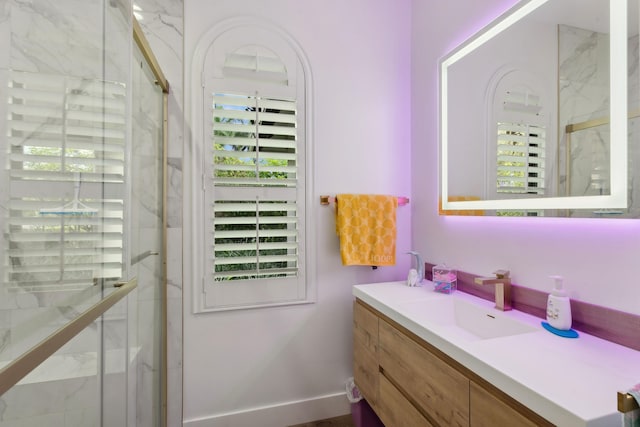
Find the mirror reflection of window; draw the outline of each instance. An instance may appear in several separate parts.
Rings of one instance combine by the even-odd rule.
[[[545,191],[545,125],[538,120],[541,113],[540,97],[523,87],[505,91],[503,95],[501,116],[507,119],[496,122],[496,185],[498,193],[544,195]]]
[[[494,78],[496,83],[489,95],[489,102],[493,105],[488,116],[488,147],[487,168],[489,172],[486,187],[488,196],[492,198],[539,197],[546,195],[551,191],[547,167],[549,117],[548,98],[537,79],[529,73],[515,68],[498,70]]]
[[[493,112],[489,116],[488,160],[487,168],[489,172],[486,186],[489,197],[497,199],[504,198],[513,198],[542,197],[550,193],[550,182],[547,169],[548,131],[548,122],[549,115],[547,98],[537,86],[538,82],[531,74],[516,69],[498,70],[496,82],[491,99]],[[539,216],[541,211],[496,212],[497,215]]]

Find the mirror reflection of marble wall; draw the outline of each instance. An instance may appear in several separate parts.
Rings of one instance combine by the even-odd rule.
[[[559,25],[559,122],[560,136],[559,155],[560,160],[559,196],[591,196],[610,193],[610,132],[608,123],[567,134],[564,129],[566,125],[586,122],[609,117],[609,34],[563,25]],[[573,211],[566,213],[573,217],[640,217],[640,186],[633,183],[639,178],[634,177],[634,166],[640,163],[639,118],[629,120],[629,208],[617,210],[593,210]],[[638,78],[638,35],[629,38],[628,50],[629,102],[629,111],[637,110],[640,101]],[[566,161],[569,146],[570,160]]]

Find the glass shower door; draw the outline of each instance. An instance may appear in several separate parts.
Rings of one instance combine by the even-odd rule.
[[[164,285],[163,244],[163,99],[138,51],[131,53],[131,2],[124,0],[59,1],[46,6],[40,2],[29,3],[9,2],[1,12],[0,27],[11,34],[10,47],[0,52],[0,131],[8,137],[0,141],[4,169],[0,168],[0,210],[3,216],[0,252],[0,383],[14,385],[6,368],[33,357],[33,350],[55,335],[65,344],[10,389],[0,392],[0,427],[22,425],[45,425],[70,427],[162,425],[162,354]],[[93,322],[94,307],[107,311]],[[72,340],[65,331],[82,327]],[[39,63],[26,63],[37,56]]]
[[[128,312],[129,360],[128,413],[130,426],[162,426],[163,412],[162,397],[165,378],[163,366],[164,356],[165,282],[163,261],[164,257],[164,211],[163,170],[164,156],[163,137],[164,121],[162,88],[155,83],[156,79],[138,46],[134,46],[132,74],[132,124],[131,171],[131,195],[130,210],[131,226],[129,243],[130,251],[130,273],[137,278],[138,286],[130,295]]]

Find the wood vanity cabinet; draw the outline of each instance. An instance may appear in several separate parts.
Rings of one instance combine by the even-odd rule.
[[[378,380],[378,316],[362,303],[354,302],[353,325],[354,380],[358,388],[371,407],[376,410],[379,389]]]
[[[406,396],[411,399],[416,407],[431,424],[446,426],[469,426],[469,379],[462,374],[402,332],[384,320],[379,319],[379,364],[381,374],[391,382]]]
[[[552,424],[510,397],[420,338],[359,300],[355,300],[354,309],[354,380],[362,394],[387,427],[434,427],[443,426],[486,427],[551,426]]]
[[[519,426],[526,427],[534,427],[540,425],[552,425],[536,415],[526,414],[517,411],[508,405],[505,401],[501,400],[488,390],[472,381],[470,385],[470,410],[473,415],[471,419],[471,427]]]

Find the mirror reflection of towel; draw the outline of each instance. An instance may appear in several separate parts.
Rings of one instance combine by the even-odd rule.
[[[396,249],[396,218],[397,200],[396,196],[353,194],[338,194],[336,200],[336,231],[340,238],[340,251],[343,265],[391,266],[395,265]]]

